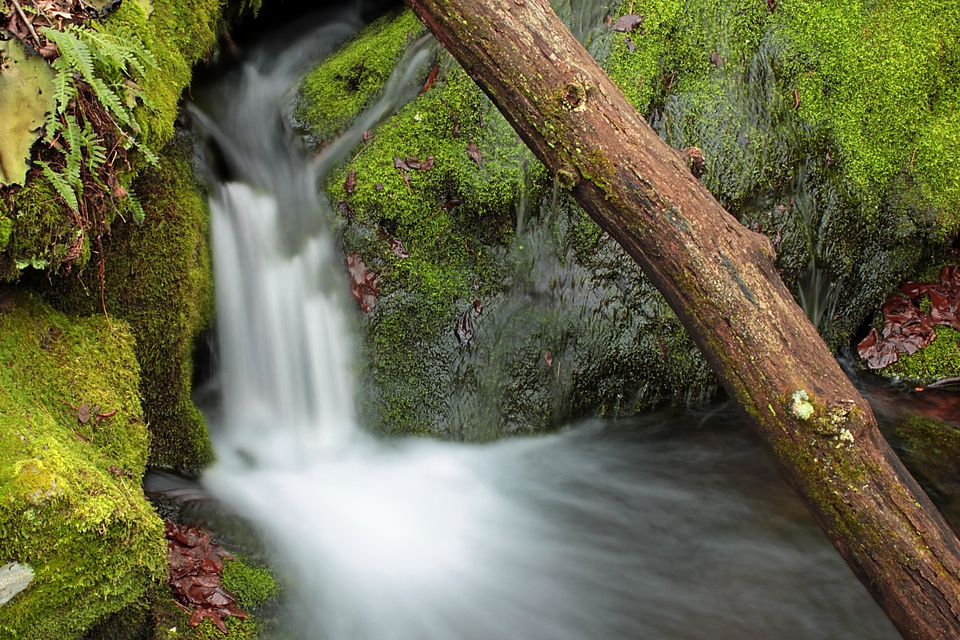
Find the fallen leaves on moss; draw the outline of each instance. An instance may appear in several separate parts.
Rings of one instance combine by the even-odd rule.
[[[248,616],[237,605],[235,596],[221,586],[222,572],[225,560],[234,558],[211,540],[211,533],[193,525],[178,525],[168,520],[165,524],[165,533],[168,543],[169,582],[174,593],[176,603],[191,614],[189,624],[196,627],[204,618],[208,618],[224,633],[228,633],[223,618],[234,616],[245,620]]]
[[[875,328],[858,344],[858,352],[862,360],[872,369],[881,369],[896,362],[901,353],[912,354],[930,344],[936,337],[934,326],[945,325],[960,330],[960,263],[953,265],[944,266],[941,270],[938,283],[908,282],[901,287],[900,294],[888,299],[882,308],[883,323],[879,334]],[[919,307],[923,298],[929,299],[930,311],[926,312]]]

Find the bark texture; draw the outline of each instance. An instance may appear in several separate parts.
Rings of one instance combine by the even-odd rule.
[[[546,0],[406,0],[419,17],[489,95],[533,151],[590,214],[638,262],[677,313],[731,395],[747,413],[785,479],[795,488],[843,557],[906,638],[960,638],[960,542],[881,436],[869,405],[854,388],[777,275],[775,253],[767,237],[749,231],[720,206],[692,174],[682,153],[665,145],[555,15]]]

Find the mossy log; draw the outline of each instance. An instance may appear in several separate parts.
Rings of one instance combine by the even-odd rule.
[[[750,418],[784,477],[799,493],[832,542],[906,638],[960,637],[960,542],[881,436],[871,409],[843,373],[831,353],[778,277],[770,240],[742,227],[689,172],[682,154],[664,144],[554,14],[546,0],[407,0],[408,4],[498,106],[537,156],[595,219],[638,262],[677,313],[732,396]]]

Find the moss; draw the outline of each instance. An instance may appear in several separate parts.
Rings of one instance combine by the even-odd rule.
[[[442,409],[436,374],[446,366],[424,357],[424,349],[451,354],[457,348],[453,330],[457,316],[477,298],[498,288],[503,277],[493,255],[511,240],[514,232],[514,215],[529,177],[530,167],[528,154],[508,124],[458,65],[444,64],[445,69],[432,89],[418,97],[378,129],[354,159],[333,173],[326,186],[332,200],[346,202],[355,217],[345,221],[342,231],[347,246],[361,255],[368,267],[377,272],[381,295],[367,343],[373,361],[372,370],[381,392],[372,420],[391,433],[422,433]],[[432,169],[403,171],[394,167],[394,158],[433,158]],[[385,237],[400,240],[410,256],[402,258],[393,253]],[[467,154],[467,144],[476,142],[483,157],[479,165]],[[349,170],[357,177],[355,191],[347,195],[344,183]],[[393,37],[405,44],[407,28],[393,29]],[[369,44],[364,39],[348,45],[358,51]],[[372,40],[379,49],[385,47],[377,35]]]
[[[944,326],[936,326],[935,331],[937,337],[931,344],[911,355],[902,354],[895,363],[884,368],[881,373],[886,376],[895,376],[922,385],[928,384],[939,379],[960,376],[960,331]]]
[[[809,264],[814,264],[822,282],[834,285],[839,298],[819,328],[830,345],[843,345],[883,297],[922,266],[943,240],[960,227],[960,167],[949,161],[960,149],[960,132],[953,122],[960,97],[955,81],[960,57],[956,4],[920,0],[898,3],[781,0],[772,12],[764,3],[743,2],[643,0],[620,5],[646,16],[643,27],[630,34],[635,51],[620,37],[610,55],[610,72],[633,103],[672,147],[700,146],[706,158],[705,186],[739,219],[777,239],[778,267],[787,285],[798,292]]]
[[[252,609],[277,595],[279,588],[271,573],[267,569],[256,566],[243,556],[236,556],[236,560],[226,562],[222,575],[222,586],[236,596],[238,604],[244,610]]]
[[[412,12],[404,11],[397,15],[384,16],[360,32],[353,41],[344,46],[304,79],[300,88],[296,117],[316,142],[328,139],[343,128],[355,115],[361,111],[382,88],[405,48],[411,35],[422,32],[424,28]]]
[[[231,640],[256,640],[260,638],[261,626],[257,621],[251,618],[243,619],[233,616],[226,618],[224,622],[228,632],[226,636],[208,619],[204,619],[195,627],[189,625],[190,615],[178,606],[170,599],[166,599],[159,602],[155,611],[155,628],[153,640],[224,640],[225,637]]]
[[[0,556],[29,564],[37,575],[29,588],[0,609],[0,636],[33,640],[77,638],[91,623],[133,602],[166,573],[163,526],[138,487],[145,466],[149,439],[138,397],[139,370],[133,354],[134,337],[124,322],[107,323],[103,317],[71,319],[45,306],[36,295],[4,291],[6,312],[0,313],[0,458]],[[79,418],[84,402],[94,416],[83,423]]]
[[[212,452],[203,418],[191,399],[193,341],[210,322],[213,307],[211,271],[207,239],[206,200],[192,179],[192,169],[183,153],[171,149],[163,154],[160,168],[146,170],[136,183],[146,216],[142,226],[129,222],[117,224],[111,236],[105,240],[106,267],[104,300],[108,314],[128,321],[137,339],[136,354],[143,373],[140,387],[144,410],[152,435],[150,464],[192,469],[199,468],[212,461]],[[78,275],[56,279],[48,293],[51,302],[73,313],[103,313],[97,269],[90,267]]]

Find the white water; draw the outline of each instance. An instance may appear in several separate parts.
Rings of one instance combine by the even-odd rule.
[[[474,446],[419,440],[378,442],[357,428],[353,405],[351,318],[343,291],[343,259],[324,230],[329,204],[315,197],[315,179],[349,152],[352,141],[417,88],[400,77],[346,142],[330,145],[319,163],[307,163],[284,128],[290,89],[307,60],[342,41],[358,23],[342,16],[283,52],[267,48],[221,84],[214,105],[198,116],[226,160],[228,179],[214,185],[211,201],[223,390],[222,425],[214,432],[218,462],[202,479],[212,493],[254,521],[289,582],[286,637],[339,640],[707,638],[894,638],[895,632],[764,459],[761,451],[725,408],[711,413],[658,414],[626,425],[581,425],[553,436]],[[413,70],[423,63],[419,43],[403,68]]]

